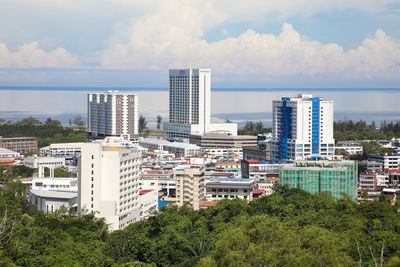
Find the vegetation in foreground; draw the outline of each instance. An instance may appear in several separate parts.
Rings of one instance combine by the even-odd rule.
[[[247,203],[238,199],[222,201],[215,207],[199,211],[193,211],[186,207],[178,208],[176,206],[164,207],[161,214],[144,221],[129,225],[126,229],[109,233],[103,220],[95,218],[92,214],[80,215],[64,210],[48,214],[37,211],[35,207],[28,204],[24,196],[24,186],[17,182],[11,182],[0,190],[0,264],[11,266],[194,266],[351,266],[359,265],[368,266],[380,265],[381,259],[386,266],[400,266],[400,214],[383,198],[375,202],[358,204],[347,198],[336,200],[326,193],[313,195],[300,190],[277,186],[277,191],[272,195]]]

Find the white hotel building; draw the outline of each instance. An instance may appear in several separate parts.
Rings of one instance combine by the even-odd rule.
[[[94,138],[103,138],[107,136],[114,136],[129,135],[131,139],[137,138],[139,133],[138,126],[139,117],[138,116],[138,96],[128,92],[111,91],[111,90],[104,93],[88,93],[88,136]]]
[[[294,98],[284,97],[278,101],[273,101],[273,127],[271,145],[271,158],[277,160],[302,160],[315,157],[327,157],[334,156],[335,142],[333,138],[333,101],[325,99],[321,97],[314,97],[310,95],[301,94]]]
[[[210,110],[211,98],[211,69],[171,69],[169,72],[169,122],[164,123],[163,127],[167,138],[172,138],[189,139],[189,135],[202,135],[210,132],[227,134],[237,136],[237,124],[233,123],[211,123],[211,114]]]
[[[134,148],[127,148],[118,143],[92,142],[94,143],[86,143],[82,146],[82,150],[79,162],[78,186],[79,190],[78,199],[78,211],[94,212],[99,217],[104,217],[109,225],[111,231],[122,229],[130,223],[138,221],[140,217],[139,192],[138,182],[141,162],[140,153]]]

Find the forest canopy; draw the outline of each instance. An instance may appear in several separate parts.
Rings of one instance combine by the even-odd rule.
[[[397,210],[399,205],[393,206],[383,197],[374,202],[357,204],[347,197],[335,200],[329,193],[324,193],[312,195],[301,190],[278,186],[273,194],[248,203],[242,200],[221,200],[217,206],[198,211],[193,211],[187,207],[178,208],[174,205],[162,208],[161,213],[145,221],[141,221],[130,225],[125,229],[109,233],[104,220],[95,218],[91,213],[78,215],[66,209],[47,214],[38,211],[26,201],[24,187],[20,182],[11,182],[0,190],[0,264],[5,265],[32,266],[52,266],[56,265],[79,266],[262,266],[269,265],[292,266],[353,266],[359,263],[363,266],[372,266],[381,261],[387,266],[397,266],[400,262],[400,216]]]

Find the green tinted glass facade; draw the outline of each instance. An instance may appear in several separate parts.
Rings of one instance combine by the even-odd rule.
[[[299,188],[307,192],[314,193],[327,191],[331,192],[333,196],[340,198],[342,193],[346,193],[355,200],[357,196],[357,170],[358,166],[355,161],[298,161],[292,166],[285,166],[280,168],[280,185],[287,185],[293,188]]]

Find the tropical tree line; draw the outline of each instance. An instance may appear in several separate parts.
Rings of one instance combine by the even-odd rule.
[[[382,196],[379,200],[369,203],[356,203],[346,196],[341,199],[334,199],[329,193],[324,193],[312,195],[300,190],[277,186],[273,194],[248,203],[240,199],[220,201],[218,205],[204,210],[194,211],[185,206],[180,208],[175,206],[163,207],[158,215],[130,225],[125,229],[110,233],[104,220],[95,218],[92,214],[78,214],[66,209],[47,214],[40,212],[26,201],[23,184],[12,182],[0,189],[0,264],[6,266],[190,266],[379,266],[398,266],[400,262],[400,215],[397,211],[399,203],[393,206]]]
[[[238,134],[241,135],[255,135],[268,133],[272,132],[272,128],[265,128],[262,122],[262,121],[255,122],[253,121],[246,121],[246,123],[243,128],[244,129],[238,129]]]
[[[26,136],[38,138],[38,146],[41,147],[46,146],[52,143],[77,142],[82,142],[86,141],[86,128],[82,127],[66,127],[62,126],[61,122],[57,120],[53,120],[49,118],[43,122],[33,117],[29,117],[15,122],[11,121],[4,122],[0,122],[0,136],[5,137],[22,137]],[[74,124],[77,126],[82,125],[80,116],[74,119]]]
[[[400,121],[394,122],[382,122],[380,126],[377,126],[375,122],[369,123],[365,121],[361,120],[357,122],[350,120],[346,120],[342,121],[334,121],[334,136],[335,140],[339,141],[344,140],[390,140],[393,138],[400,138]]]

